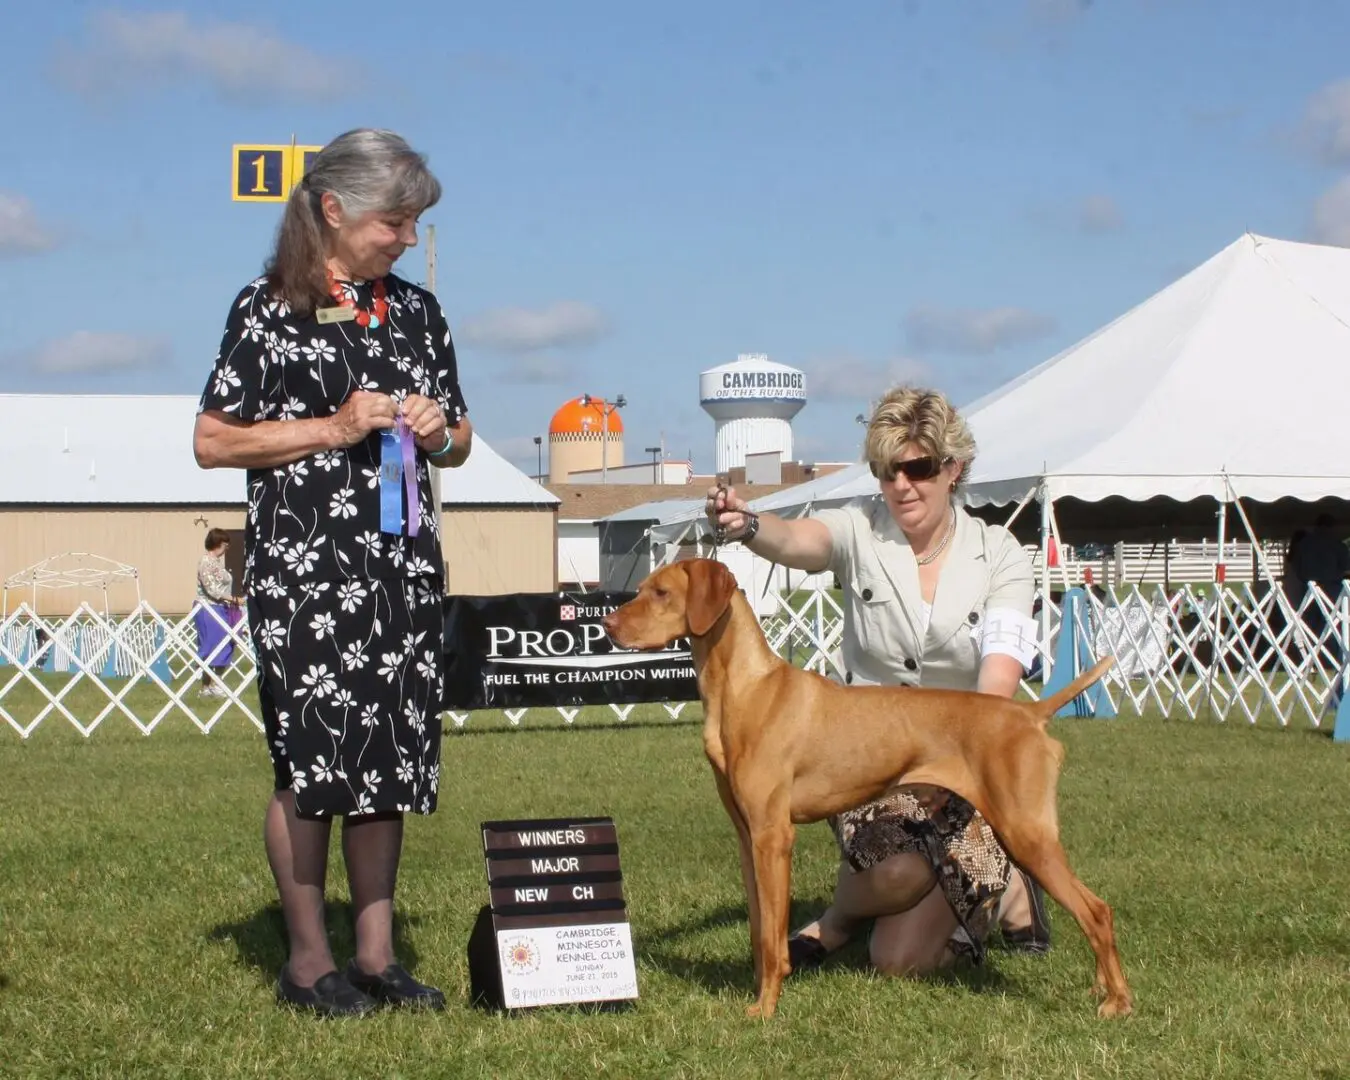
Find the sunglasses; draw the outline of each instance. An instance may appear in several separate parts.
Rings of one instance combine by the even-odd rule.
[[[953,459],[940,459],[931,455],[903,461],[894,461],[880,469],[874,464],[871,469],[877,477],[891,483],[899,473],[912,482],[920,482],[931,481],[939,475],[944,465]]]

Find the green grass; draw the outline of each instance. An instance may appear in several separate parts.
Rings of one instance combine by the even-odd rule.
[[[1123,1022],[1099,1022],[1088,992],[1093,964],[1084,939],[1060,908],[1053,908],[1056,948],[1043,960],[994,952],[986,969],[916,982],[881,978],[864,969],[860,942],[818,973],[790,980],[774,1020],[747,1020],[752,976],[735,842],[702,757],[696,705],[677,723],[653,706],[619,727],[590,710],[571,728],[533,713],[520,731],[482,713],[445,740],[441,807],[432,818],[410,818],[398,904],[400,951],[416,972],[449,992],[449,1013],[324,1023],[277,1010],[270,989],[285,952],[259,833],[270,773],[261,736],[235,713],[205,737],[179,715],[146,738],[114,716],[87,741],[53,716],[27,741],[0,727],[0,1075],[183,1077],[1145,1077],[1324,1078],[1350,1076],[1350,807],[1346,750],[1321,734],[1152,718],[1054,722],[1069,751],[1061,786],[1061,830],[1082,879],[1114,905],[1124,964],[1136,995],[1136,1015]],[[477,824],[489,817],[612,814],[618,824],[642,996],[634,1009],[613,1015],[551,1010],[503,1018],[470,1008],[465,945],[486,888]],[[825,825],[799,829],[793,921],[805,920],[828,902],[836,856]],[[340,963],[352,948],[337,844],[333,847],[331,927]]]

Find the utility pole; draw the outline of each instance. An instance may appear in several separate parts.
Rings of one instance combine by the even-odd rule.
[[[435,508],[438,530],[441,537],[442,550],[441,559],[444,564],[444,517],[441,469],[429,466],[430,482]],[[436,289],[436,272],[435,227],[433,223],[426,226],[426,261],[427,265],[426,280],[427,289],[434,297]]]
[[[624,394],[619,394],[612,403],[597,399],[588,394],[583,394],[580,400],[583,407],[588,408],[594,407],[600,411],[602,419],[602,486],[607,484],[607,453],[609,437],[609,418],[612,413],[626,406],[627,402]]]
[[[436,291],[436,261],[435,238],[435,224],[428,224],[426,231],[427,289],[434,295]]]

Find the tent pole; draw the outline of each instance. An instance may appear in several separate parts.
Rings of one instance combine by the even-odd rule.
[[[1226,576],[1226,567],[1224,563],[1224,549],[1226,541],[1226,521],[1228,504],[1226,500],[1220,503],[1218,514],[1217,537],[1218,543],[1217,560],[1215,568],[1215,577],[1217,582],[1222,583]]]
[[[1040,530],[1041,580],[1041,639],[1045,647],[1042,660],[1042,687],[1048,684],[1053,664],[1052,651],[1049,647],[1050,631],[1050,607],[1051,603],[1050,588],[1049,543],[1051,532],[1051,500],[1047,484],[1042,480],[1039,490],[1041,517]]]
[[[1073,585],[1070,579],[1064,545],[1059,534],[1057,518],[1052,505],[1049,517],[1050,535],[1054,542],[1063,590],[1067,592]]]
[[[1217,539],[1218,547],[1214,573],[1215,584],[1214,601],[1213,653],[1210,667],[1208,693],[1211,711],[1213,707],[1213,686],[1217,666],[1222,662],[1226,654],[1222,637],[1224,595],[1226,576],[1226,567],[1224,563],[1224,552],[1226,540],[1227,510],[1227,491],[1220,503],[1217,518]]]
[[[1026,506],[1037,495],[1037,488],[1032,486],[1017,504],[1011,515],[1004,521],[1004,527],[1011,530],[1013,524]]]

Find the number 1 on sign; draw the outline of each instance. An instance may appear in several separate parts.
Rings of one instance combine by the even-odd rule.
[[[265,177],[265,155],[260,155],[251,162],[255,170],[255,184],[252,190],[253,194],[267,194],[268,190],[266,186]]]

